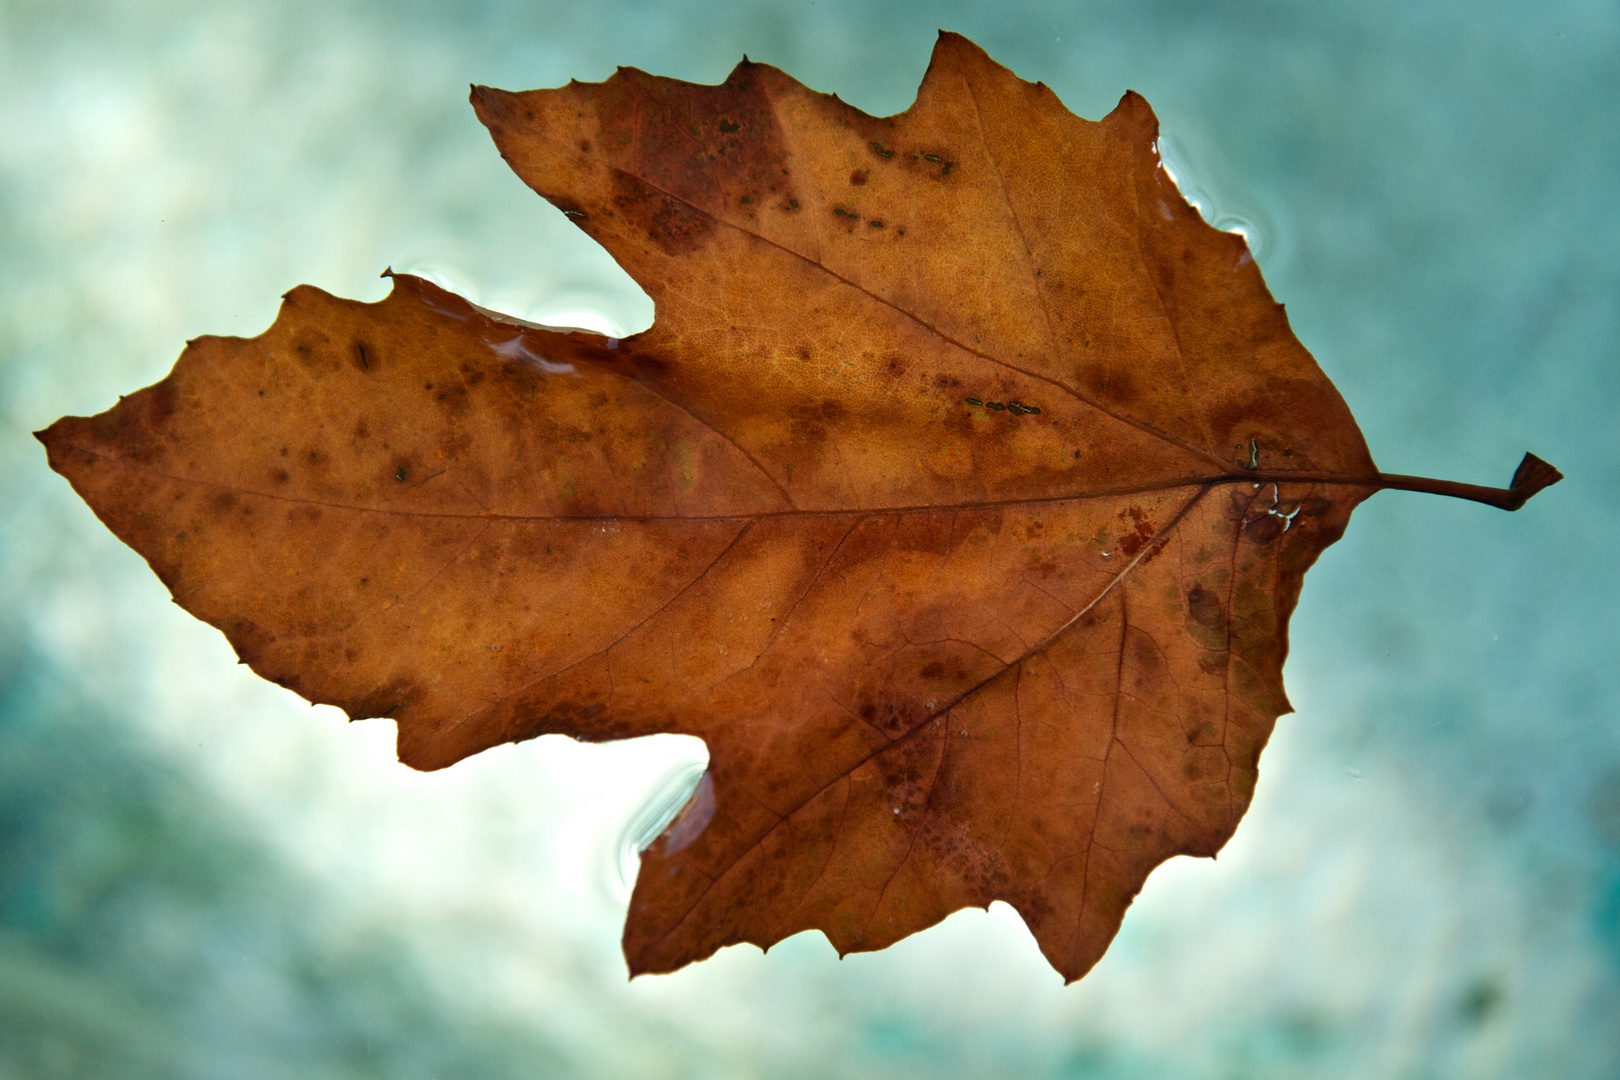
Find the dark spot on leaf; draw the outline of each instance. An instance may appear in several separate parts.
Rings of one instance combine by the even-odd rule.
[[[690,253],[705,244],[717,226],[714,218],[685,202],[648,185],[630,173],[615,168],[613,172],[614,205],[627,220],[642,231],[667,255],[675,256]]]
[[[1222,601],[1216,594],[1200,585],[1196,585],[1187,593],[1187,618],[1196,624],[1207,627],[1224,627],[1226,615]]]
[[[1269,544],[1284,532],[1285,523],[1281,518],[1267,514],[1247,523],[1243,531],[1244,537],[1251,542],[1259,544]]]

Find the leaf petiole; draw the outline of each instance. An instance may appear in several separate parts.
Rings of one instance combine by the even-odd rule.
[[[1275,472],[1257,471],[1231,475],[1221,479],[1231,482],[1312,482],[1364,486],[1380,489],[1407,490],[1475,501],[1509,511],[1517,510],[1536,494],[1563,479],[1563,474],[1550,464],[1532,454],[1526,453],[1506,489],[1409,475],[1380,473],[1368,478],[1354,478],[1339,474],[1323,474],[1283,471]]]

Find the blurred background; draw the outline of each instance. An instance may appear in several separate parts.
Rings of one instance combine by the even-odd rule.
[[[323,0],[0,0],[0,1078],[21,1078],[1018,1077],[1598,1078],[1620,1076],[1620,570],[1620,6],[1612,0],[1363,0],[1359,2],[699,0]],[[878,115],[909,106],[939,27],[961,31],[1092,119],[1135,88],[1159,111],[1174,173],[1210,219],[1245,230],[1297,333],[1348,399],[1383,470],[1502,485],[1528,448],[1570,476],[1517,514],[1402,492],[1376,495],[1305,582],[1286,679],[1298,713],[1279,722],[1250,815],[1218,862],[1175,860],[1153,875],[1105,960],[1066,989],[1010,909],[963,912],[885,952],[839,960],[818,933],[629,983],[618,949],[635,828],[703,758],[702,747],[671,737],[593,748],[550,736],[423,776],[394,763],[390,722],[347,724],[238,668],[221,634],[191,619],[53,473],[29,433],[65,413],[90,414],[164,375],[189,336],[261,333],[295,283],[374,301],[384,266],[424,273],[506,313],[629,334],[652,321],[651,304],[606,256],[508,173],[465,101],[469,81],[519,89],[604,78],[619,64],[712,84],[745,53]]]

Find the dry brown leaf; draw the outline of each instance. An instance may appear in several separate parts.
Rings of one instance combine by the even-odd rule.
[[[1241,239],[1204,224],[1159,165],[1153,112],[1133,93],[1100,123],[1074,118],[1045,86],[1022,83],[964,38],[943,34],[913,108],[877,119],[746,60],[717,88],[622,71],[604,83],[516,94],[477,88],[472,103],[518,174],[607,248],[656,301],[656,325],[626,341],[522,326],[409,276],[370,306],[298,287],[261,338],[194,340],[169,377],[94,419],[63,419],[42,434],[52,460],[114,532],[144,555],[184,608],[221,629],[253,670],[313,701],[398,721],[401,760],[431,770],[497,744],[555,732],[595,741],[674,731],[703,738],[712,762],[691,803],[643,857],[624,940],[632,973],[670,971],[734,942],[770,943],[818,927],[840,951],[879,949],[964,907],[1004,899],[1022,914],[1054,967],[1072,981],[1097,962],[1150,870],[1174,854],[1213,855],[1232,834],[1254,791],[1257,758],[1286,703],[1280,674],[1302,575],[1372,490],[1411,486],[1515,507],[1558,474],[1530,457],[1508,491],[1380,475],[1344,402],[1288,328]]]

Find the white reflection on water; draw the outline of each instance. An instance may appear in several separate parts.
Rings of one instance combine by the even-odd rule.
[[[557,288],[521,278],[491,280],[466,272],[444,260],[418,255],[391,268],[398,272],[420,277],[458,295],[488,313],[514,323],[556,331],[584,331],[615,339],[625,338],[651,325],[651,303],[627,279],[619,289],[572,287]],[[433,239],[418,238],[411,246],[419,252],[435,247]]]
[[[1244,190],[1241,180],[1227,176],[1214,177],[1203,163],[1194,161],[1182,144],[1175,138],[1161,133],[1156,145],[1164,170],[1190,204],[1215,228],[1243,236],[1255,261],[1267,264],[1280,245],[1275,219],[1264,211],[1257,200]]]
[[[683,761],[673,766],[653,787],[621,832],[618,847],[619,881],[627,898],[638,871],[640,854],[658,837],[692,797],[707,768],[707,753],[699,760]]]

